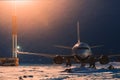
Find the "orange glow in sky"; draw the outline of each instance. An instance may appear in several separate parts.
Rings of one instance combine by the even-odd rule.
[[[19,22],[17,22],[25,25],[25,26],[29,24],[30,25],[36,27],[34,26],[35,24],[38,25],[38,23],[42,25],[40,26],[47,26],[49,22],[51,22],[53,18],[54,18],[58,17],[56,16],[63,13],[61,12],[64,12],[64,6],[60,6],[63,4],[65,4],[65,0],[55,2],[57,1],[55,0],[33,0],[35,1],[31,0],[24,0],[26,1],[20,0],[22,1],[18,0],[15,0],[16,6],[16,12],[17,18]],[[0,14],[1,12],[0,18],[3,18],[3,20],[6,19],[4,20],[9,20],[5,18],[9,17],[10,21],[11,20],[10,18],[13,13],[14,5],[13,1],[14,2],[13,0],[11,1],[0,1]],[[54,4],[55,3],[57,4]]]
[[[16,12],[17,20],[18,30],[22,32],[28,32],[28,34],[34,33],[33,34],[37,31],[39,32],[41,29],[41,33],[42,31],[47,32],[48,32],[49,29],[49,31],[55,28],[52,25],[56,23],[56,21],[61,20],[65,18],[68,19],[72,19],[68,17],[71,16],[69,17],[74,17],[69,15],[73,15],[74,10],[75,10],[77,9],[72,9],[74,5],[73,2],[73,0],[69,0],[69,2],[68,4],[68,0],[23,0],[25,1],[21,0],[16,0]],[[14,7],[15,5],[13,4],[13,0],[10,1],[8,0],[4,1],[0,1],[0,23],[2,26],[6,26],[6,29],[10,28],[11,30],[11,23]]]
[[[15,0],[13,1],[17,4],[29,4],[33,1],[31,0]]]

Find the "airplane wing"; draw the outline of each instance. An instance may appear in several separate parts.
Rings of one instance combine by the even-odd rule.
[[[41,53],[37,53],[27,52],[16,52],[19,54],[32,55],[41,56],[49,58],[52,58],[57,55],[47,54]]]
[[[115,55],[111,55],[107,56],[110,58],[115,57],[120,57],[120,54],[115,54],[117,55],[113,54]]]
[[[26,52],[16,52],[19,54],[32,55],[41,56],[49,58],[53,58],[57,56],[60,56],[56,54],[50,54],[42,53],[38,53]],[[61,57],[65,57],[63,58],[68,57],[72,57],[69,55],[60,55]]]

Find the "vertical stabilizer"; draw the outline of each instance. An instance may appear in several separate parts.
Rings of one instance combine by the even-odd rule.
[[[78,43],[80,43],[80,31],[79,20],[77,23],[77,33]]]

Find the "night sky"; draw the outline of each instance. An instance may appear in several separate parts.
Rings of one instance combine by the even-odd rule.
[[[35,0],[28,4],[18,4],[17,6],[17,10],[18,30],[18,43],[21,47],[21,51],[26,51],[30,52],[56,54],[71,54],[71,52],[72,51],[63,49],[55,48],[54,45],[58,45],[73,46],[77,41],[77,35],[76,31],[77,21],[81,22],[80,23],[80,37],[81,41],[86,43],[91,46],[98,45],[104,45],[103,47],[92,49],[93,54],[112,54],[110,53],[119,54],[120,52],[120,46],[119,48],[120,42],[120,0],[58,0]],[[11,56],[12,44],[11,36],[12,18],[12,6],[9,1],[9,0],[5,1],[0,1],[0,56],[3,57],[9,57]],[[24,60],[28,60],[41,59],[41,57],[35,56],[33,56],[19,55],[20,59]]]

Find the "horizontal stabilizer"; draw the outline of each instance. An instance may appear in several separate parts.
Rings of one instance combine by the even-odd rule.
[[[59,45],[54,45],[54,47],[66,49],[72,49],[72,47],[65,46]]]
[[[95,46],[91,46],[90,48],[94,48],[103,47],[105,45],[99,45]]]

